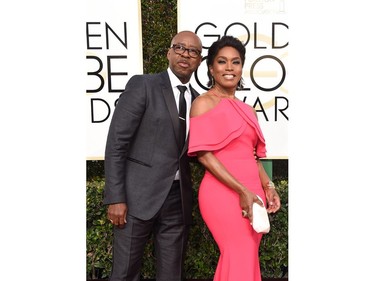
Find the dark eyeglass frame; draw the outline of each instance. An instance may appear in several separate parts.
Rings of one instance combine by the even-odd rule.
[[[181,55],[185,53],[185,51],[188,51],[189,56],[193,58],[196,58],[200,56],[201,53],[202,52],[194,48],[187,48],[180,44],[174,44],[169,48],[172,48],[176,54],[177,54]]]

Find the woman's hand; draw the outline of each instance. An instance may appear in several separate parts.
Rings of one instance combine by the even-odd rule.
[[[265,188],[265,192],[268,204],[267,208],[267,212],[270,213],[274,213],[278,211],[280,209],[281,205],[280,198],[275,188]]]
[[[252,225],[253,217],[253,209],[252,207],[254,203],[258,204],[261,206],[263,206],[263,204],[261,200],[259,199],[257,195],[250,191],[245,188],[239,195],[240,197],[240,205],[242,209],[242,216],[244,217],[248,217],[249,220]]]

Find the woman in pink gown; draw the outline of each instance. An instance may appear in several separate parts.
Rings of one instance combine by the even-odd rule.
[[[261,281],[261,275],[258,254],[259,246],[262,234],[255,232],[251,225],[253,204],[262,204],[257,195],[266,203],[268,212],[276,212],[280,207],[280,199],[261,163],[256,157],[266,157],[266,150],[264,137],[258,123],[254,109],[236,98],[235,92],[242,84],[242,70],[245,58],[245,48],[239,40],[231,36],[224,36],[209,48],[207,59],[209,81],[208,86],[212,86],[209,91],[196,98],[192,106],[190,116],[189,156],[196,156],[206,169],[204,177],[200,185],[198,198],[201,215],[212,234],[220,250],[220,256],[213,281]],[[242,209],[248,214],[242,217]],[[258,156],[254,157],[254,150]]]

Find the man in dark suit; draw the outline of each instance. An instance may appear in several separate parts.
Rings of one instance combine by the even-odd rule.
[[[156,280],[161,281],[182,281],[183,259],[186,247],[188,230],[192,220],[192,184],[187,152],[186,137],[189,125],[189,114],[191,102],[198,94],[191,86],[189,82],[192,75],[201,63],[202,42],[194,32],[182,31],[173,38],[167,54],[169,65],[167,70],[157,74],[134,75],[128,82],[124,91],[121,95],[116,106],[109,129],[105,154],[105,179],[104,204],[108,205],[108,218],[114,226],[113,263],[110,281],[139,281],[141,264],[145,245],[153,232],[157,266]],[[181,94],[179,88],[185,86]],[[180,104],[180,94],[182,99]]]

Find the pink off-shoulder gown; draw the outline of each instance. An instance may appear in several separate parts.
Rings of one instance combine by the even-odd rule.
[[[198,151],[211,151],[221,162],[231,174],[250,190],[261,197],[263,202],[267,202],[261,184],[258,169],[253,153],[255,147],[259,157],[265,157],[266,150],[264,138],[257,120],[249,105],[237,100],[223,98],[215,108],[199,116],[193,117],[190,122],[189,155],[193,156]],[[262,235],[255,232],[247,219],[242,217],[238,194],[217,180],[213,175],[206,171],[199,188],[198,201],[201,214],[220,250],[220,256],[213,281],[261,281],[260,268],[258,254],[259,247]]]

